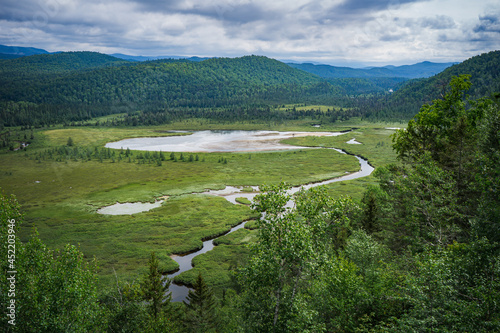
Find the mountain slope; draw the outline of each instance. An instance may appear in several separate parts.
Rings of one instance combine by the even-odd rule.
[[[452,76],[457,76],[463,74],[470,74],[472,86],[468,93],[471,98],[489,97],[493,93],[500,92],[500,51],[492,51],[471,58],[459,64],[449,67],[442,72],[430,78],[415,81],[409,83],[394,93],[388,101],[384,103],[380,111],[382,117],[409,119],[417,114],[423,104],[429,103],[433,100],[439,98],[450,81]]]
[[[27,57],[0,62],[0,100],[9,105],[6,109],[13,110],[21,104],[30,105],[31,113],[42,112],[44,122],[86,119],[90,117],[114,113],[142,110],[159,110],[169,107],[211,107],[230,106],[257,103],[292,102],[312,96],[339,96],[343,94],[342,90],[309,73],[294,69],[278,61],[264,57],[250,56],[239,58],[216,58],[198,62],[192,62],[184,60],[162,60],[146,62],[116,62],[116,58],[89,52],[84,54],[64,53],[50,55],[45,58],[39,56]],[[0,119],[5,119],[4,124],[28,124],[37,116],[30,118],[27,112],[8,112],[4,111]],[[38,65],[40,58],[44,60],[43,65]]]
[[[4,45],[0,45],[0,53],[21,56],[27,56],[39,54],[48,54],[49,52],[45,50],[31,47],[9,46]]]
[[[395,66],[387,66],[383,67],[390,70],[395,76],[409,78],[425,78],[430,77],[439,73],[451,66],[457,63],[435,63],[427,61],[411,65]]]

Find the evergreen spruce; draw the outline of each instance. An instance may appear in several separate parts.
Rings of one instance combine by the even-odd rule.
[[[163,311],[170,305],[171,295],[168,291],[171,282],[169,279],[165,279],[159,269],[159,263],[154,252],[152,252],[149,261],[149,273],[144,276],[141,287],[143,298],[148,304],[149,314],[157,320]]]
[[[216,300],[212,289],[208,287],[200,273],[198,276],[196,281],[193,286],[194,291],[190,290],[187,297],[188,302],[184,301],[184,303],[187,309],[184,324],[187,330],[191,332],[196,332],[203,333],[216,331],[217,325],[216,306],[217,308]]]

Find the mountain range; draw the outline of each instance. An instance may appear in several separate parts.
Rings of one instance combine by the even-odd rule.
[[[409,79],[430,77],[440,72],[456,63],[436,63],[425,61],[414,65],[394,66],[390,65],[382,67],[354,68],[348,67],[341,67],[322,64],[304,63],[297,63],[285,62],[290,66],[319,76],[325,78],[363,78],[367,79],[380,78],[404,78]],[[10,59],[39,54],[50,54],[46,50],[30,47],[24,47],[0,45],[0,59]],[[137,62],[167,59],[184,60],[196,62],[211,59],[208,57],[199,57],[195,56],[191,57],[177,56],[135,56],[118,53],[114,53],[109,56],[124,60]]]
[[[424,63],[411,66],[391,66],[363,69],[371,73],[379,72],[382,77],[349,77],[349,72],[361,75],[361,71],[343,68],[345,77],[323,77],[270,58],[259,56],[247,56],[239,58],[212,58],[201,61],[193,61],[186,59],[165,59],[146,61],[131,61],[95,52],[81,51],[23,56],[13,59],[0,60],[0,127],[7,126],[43,125],[84,120],[116,113],[130,113],[143,112],[144,118],[157,117],[148,123],[162,123],[172,118],[189,117],[236,119],[246,118],[295,117],[299,114],[272,114],[272,109],[284,104],[303,103],[310,105],[333,105],[344,109],[344,114],[331,115],[345,119],[353,116],[387,120],[407,120],[414,116],[422,105],[438,98],[445,90],[452,76],[470,74],[472,86],[468,93],[472,98],[489,97],[492,93],[500,91],[500,51],[493,51],[473,57],[461,63],[451,66],[429,78],[411,79],[403,77],[432,64]],[[42,52],[33,48],[17,48],[18,53]],[[321,66],[320,68],[334,72],[334,66]],[[319,65],[309,64],[308,68],[317,69]],[[389,72],[400,77],[387,76]]]
[[[328,65],[318,65],[310,63],[304,63],[300,64],[294,63],[288,63],[289,66],[306,71],[324,78],[381,78],[398,77],[411,79],[418,78],[423,78],[430,77],[457,63],[436,63],[425,61],[413,65],[393,66],[392,65],[381,67],[355,68],[345,67],[340,67]]]

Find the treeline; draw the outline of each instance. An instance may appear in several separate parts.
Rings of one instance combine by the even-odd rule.
[[[319,123],[327,123],[334,122],[338,120],[346,120],[352,117],[358,117],[362,115],[361,111],[357,108],[339,109],[329,109],[325,111],[321,111],[313,109],[305,110],[297,110],[296,108],[281,110],[277,107],[265,106],[243,106],[239,107],[235,107],[216,109],[203,109],[193,108],[177,110],[171,110],[169,109],[145,112],[137,112],[133,114],[127,115],[120,119],[115,119],[100,123],[95,125],[106,126],[118,126],[159,125],[186,119],[198,118],[217,123],[232,123],[242,121],[249,121],[270,122],[283,123],[287,121],[308,118]]]
[[[340,87],[349,95],[353,97],[364,97],[369,96],[376,97],[388,95],[392,91],[398,90],[409,79],[405,78],[401,78],[395,77],[397,78],[336,78],[328,79],[328,82]]]
[[[133,152],[129,148],[117,150],[116,149],[93,147],[83,147],[74,145],[73,139],[69,136],[67,145],[37,151],[33,154],[26,154],[27,157],[38,162],[47,161],[66,162],[70,161],[79,162],[86,162],[93,161],[117,163],[122,162],[142,164],[150,164],[162,166],[164,161],[181,162],[205,162],[205,157],[200,158],[198,154],[189,154],[184,155],[182,152],[178,154],[172,152],[167,156],[164,152],[158,151]],[[227,165],[227,159],[219,158],[219,163],[223,162]]]

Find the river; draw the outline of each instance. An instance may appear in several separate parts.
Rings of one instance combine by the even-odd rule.
[[[307,147],[301,147],[281,144],[280,141],[287,138],[310,135],[323,136],[338,136],[347,132],[287,132],[265,131],[199,131],[187,136],[179,136],[144,138],[127,139],[106,144],[110,148],[154,151],[175,152],[235,152],[268,151],[290,149],[302,149]],[[374,169],[368,161],[356,155],[360,165],[360,171],[339,177],[291,188],[288,192],[291,196],[301,190],[332,183],[365,177],[371,174]],[[204,241],[201,250],[183,255],[173,255],[172,259],[179,263],[179,270],[166,276],[171,279],[192,267],[192,259],[197,256],[213,249],[215,239]],[[222,190],[203,192],[207,194],[220,196],[237,205],[236,198],[245,197],[251,201],[259,193],[253,192],[243,192],[238,188],[229,186]],[[172,301],[180,302],[186,299],[189,289],[184,286],[171,283],[169,290],[172,294]],[[227,233],[233,232],[245,226],[245,221],[234,227]],[[345,154],[342,150],[331,148],[321,148],[325,149],[333,149],[340,153]]]

